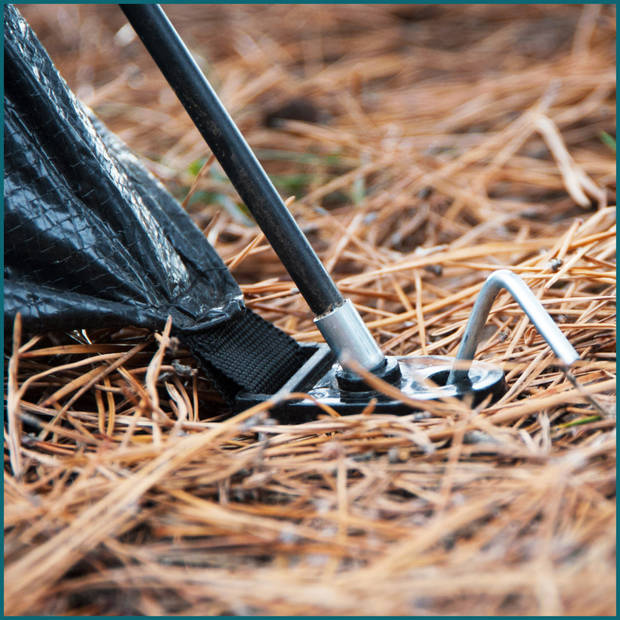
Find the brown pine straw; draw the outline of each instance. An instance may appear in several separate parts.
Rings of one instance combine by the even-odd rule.
[[[454,355],[482,283],[493,269],[510,268],[525,280],[581,355],[568,374],[508,293],[495,300],[476,358],[503,366],[508,390],[499,401],[472,408],[468,401],[412,402],[409,414],[378,413],[375,397],[359,415],[340,415],[318,402],[315,420],[291,426],[278,421],[269,401],[231,417],[188,351],[172,338],[170,321],[159,334],[130,327],[31,335],[17,319],[6,339],[5,512],[5,614],[22,615],[354,615],[613,615],[615,611],[615,155],[603,135],[615,136],[615,7],[611,5],[376,5],[171,5],[166,8],[341,290],[354,301],[383,350],[392,355]],[[320,341],[310,311],[263,237],[236,205],[239,199],[115,6],[20,6],[71,87],[131,146],[185,207],[239,281],[248,306],[300,341]],[[263,119],[296,98],[301,113],[272,127]],[[398,396],[398,389],[371,378],[378,391]]]

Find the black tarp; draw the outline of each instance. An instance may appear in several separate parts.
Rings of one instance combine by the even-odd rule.
[[[5,6],[4,229],[5,255],[4,284],[5,337],[10,340],[10,329],[17,312],[21,312],[24,329],[36,332],[135,325],[161,330],[169,314],[173,321],[173,333],[189,347],[229,398],[239,390],[272,393],[288,379],[308,357],[309,351],[244,306],[240,289],[215,251],[184,211],[118,138],[111,134],[72,94],[29,26],[13,6]]]

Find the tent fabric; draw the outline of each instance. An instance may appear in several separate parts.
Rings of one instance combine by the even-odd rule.
[[[5,332],[8,336],[17,311],[21,313],[24,329],[37,332],[134,325],[160,330],[171,315],[174,334],[191,349],[229,397],[239,390],[273,392],[300,367],[310,352],[244,306],[241,291],[219,256],[177,202],[126,147],[71,92],[25,20],[13,6],[5,6],[4,236],[5,248],[4,283]]]

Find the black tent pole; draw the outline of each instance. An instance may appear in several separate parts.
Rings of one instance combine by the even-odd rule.
[[[265,172],[178,34],[159,5],[147,4],[120,4],[122,10],[195,124],[290,275],[315,315],[315,321],[325,339],[340,359],[352,358],[368,370],[379,370],[385,366],[385,358],[351,302],[344,299],[285,205]]]

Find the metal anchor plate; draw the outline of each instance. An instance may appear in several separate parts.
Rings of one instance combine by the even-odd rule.
[[[402,376],[395,386],[412,400],[432,400],[444,397],[454,397],[461,398],[468,394],[472,394],[474,406],[490,395],[494,401],[505,392],[504,372],[499,366],[485,362],[473,361],[468,371],[469,385],[446,383],[454,362],[454,358],[445,356],[405,356],[393,358],[399,363]],[[334,364],[311,388],[304,390],[309,396],[343,414],[361,413],[373,397],[377,399],[374,411],[378,413],[404,414],[413,412],[411,406],[369,388],[368,391],[345,391],[339,387],[336,374],[341,369],[339,364]],[[282,401],[272,409],[272,415],[284,423],[299,423],[315,419],[320,410],[315,401],[308,398],[302,400]],[[248,407],[271,398],[277,400],[277,395],[242,393],[237,399],[236,408]],[[295,389],[287,390],[285,386],[279,393],[299,391]]]

